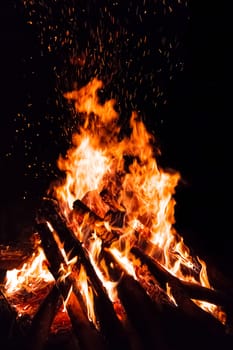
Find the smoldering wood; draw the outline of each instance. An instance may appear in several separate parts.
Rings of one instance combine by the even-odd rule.
[[[97,331],[88,319],[81,296],[77,290],[75,294],[72,290],[69,298],[66,302],[66,308],[72,324],[72,326],[80,344],[81,350],[90,350],[94,348],[98,350],[105,350],[105,345],[101,335]],[[56,281],[56,284],[64,300],[66,300],[73,283],[73,279],[68,275],[65,279],[61,279],[62,276],[60,271],[60,267],[66,265],[66,263],[49,228],[48,228],[47,224],[38,224],[37,229],[41,239],[42,246],[49,263],[49,268]]]
[[[190,301],[188,296],[187,295],[187,299],[184,297],[184,293],[180,293],[181,300],[180,302],[181,306],[183,303],[183,307],[182,305],[181,310],[182,308],[185,312],[184,304],[185,306],[185,301],[187,300],[189,301]],[[165,276],[165,278],[162,272],[161,274],[161,270],[159,274],[163,281],[162,284],[167,282],[164,281],[170,281],[171,284],[171,280],[167,277],[169,276]],[[194,293],[196,297],[197,290],[194,290]],[[199,312],[200,308],[199,308],[195,305],[197,311],[198,310]],[[201,293],[199,290],[200,294],[204,293],[203,292],[202,288],[201,291]],[[210,315],[208,316],[211,317],[212,320],[214,318]],[[204,321],[203,324],[206,324],[204,323],[209,321]],[[186,314],[188,314],[187,309],[186,310]],[[189,287],[189,283],[187,288],[188,289]],[[220,297],[220,302],[222,302],[221,299]],[[177,279],[179,282],[181,281]],[[218,322],[217,319],[216,322]],[[208,302],[208,297],[207,300]],[[172,274],[171,276],[173,276]],[[183,286],[181,287],[183,288]],[[183,291],[183,289],[181,290]],[[206,314],[205,312],[204,314]],[[195,287],[196,289],[196,286]]]
[[[125,216],[125,212],[114,209],[110,209],[105,213],[103,217],[101,217],[98,215],[86,205],[83,201],[79,200],[75,200],[73,204],[73,208],[75,212],[79,213],[81,215],[89,214],[90,222],[93,221],[93,223],[98,222],[107,221],[109,222],[111,226],[117,227],[119,228],[123,226],[124,216]]]

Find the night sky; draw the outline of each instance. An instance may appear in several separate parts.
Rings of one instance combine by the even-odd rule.
[[[230,60],[228,53],[230,47],[228,21],[223,1],[218,6],[212,1],[188,1],[129,1],[87,0],[83,1],[65,0],[24,1],[29,5],[23,6],[23,1],[1,1],[0,24],[0,37],[1,101],[0,156],[1,176],[0,227],[2,239],[9,239],[15,236],[18,229],[31,219],[33,205],[48,187],[51,181],[59,176],[56,163],[59,153],[64,153],[70,144],[70,138],[76,124],[71,108],[63,98],[63,93],[73,88],[78,84],[85,84],[96,75],[105,82],[104,99],[112,97],[117,99],[122,125],[126,125],[132,110],[137,110],[147,126],[155,135],[162,154],[158,160],[162,167],[176,169],[182,174],[183,182],[177,190],[176,223],[178,230],[192,248],[211,259],[229,274],[231,269],[226,265],[231,259],[232,232],[230,206],[231,168],[230,110],[229,106]]]

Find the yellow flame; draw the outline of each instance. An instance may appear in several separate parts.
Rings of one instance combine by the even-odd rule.
[[[98,324],[95,313],[94,306],[94,296],[92,288],[89,284],[88,282],[88,278],[85,270],[83,266],[81,265],[78,282],[77,281],[79,288],[80,286],[81,293],[84,299],[87,309],[87,314],[90,321],[94,323],[97,328],[98,328]]]
[[[52,185],[52,192],[58,200],[63,213],[81,241],[86,242],[85,230],[72,212],[73,202],[78,199],[88,201],[92,210],[103,216],[111,206],[116,210],[121,210],[125,211],[124,223],[120,230],[119,244],[115,244],[110,251],[118,261],[132,276],[136,277],[133,264],[127,257],[131,246],[135,241],[135,230],[139,231],[139,236],[148,241],[150,248],[146,253],[159,256],[159,262],[172,273],[179,278],[210,287],[207,274],[203,263],[199,260],[202,266],[200,276],[184,273],[182,266],[191,271],[197,268],[188,248],[174,228],[175,218],[175,204],[174,193],[180,179],[180,175],[177,171],[165,170],[159,167],[155,159],[154,138],[147,130],[137,113],[133,112],[130,119],[131,134],[120,138],[120,129],[117,125],[118,115],[114,108],[116,100],[109,100],[101,104],[98,95],[98,91],[103,88],[103,83],[95,78],[85,86],[77,90],[66,93],[65,97],[73,102],[78,115],[84,116],[84,121],[73,136],[73,146],[68,151],[65,157],[60,157],[58,161],[58,168],[66,173],[66,177],[63,183]],[[101,250],[101,243],[96,239],[94,250],[89,241],[87,245],[97,272],[98,266],[96,255],[97,247]],[[108,203],[103,203],[100,192],[107,189],[108,193]],[[106,284],[106,278],[98,272],[102,282]],[[88,296],[89,290],[87,284],[84,288]],[[111,224],[105,223],[107,229],[111,229]],[[86,297],[88,305],[90,305],[90,297]],[[95,226],[96,236],[98,236],[98,227]],[[93,239],[91,234],[88,240]],[[129,162],[125,161],[128,156]]]
[[[7,296],[17,292],[18,290],[23,289],[27,290],[29,292],[33,292],[42,281],[47,282],[53,282],[53,277],[49,271],[47,267],[46,258],[44,253],[40,246],[32,255],[28,261],[24,263],[20,269],[16,269],[8,270],[6,274],[6,282],[5,287]]]
[[[58,201],[62,212],[70,226],[89,253],[90,259],[98,275],[109,294],[112,301],[117,300],[115,284],[111,284],[106,267],[100,265],[99,258],[103,243],[100,238],[103,230],[110,234],[115,230],[111,222],[104,218],[110,211],[124,213],[124,218],[116,233],[120,237],[109,249],[120,265],[136,279],[135,268],[136,264],[128,258],[128,253],[135,242],[144,240],[146,253],[154,257],[169,271],[180,279],[194,282],[211,289],[205,263],[199,259],[201,270],[199,276],[196,272],[200,266],[191,255],[181,236],[177,233],[174,227],[175,219],[175,204],[174,193],[180,179],[179,172],[172,170],[165,170],[158,166],[155,156],[155,139],[147,130],[137,113],[133,112],[129,121],[130,135],[124,135],[118,124],[118,115],[115,109],[115,100],[109,100],[101,103],[97,92],[104,87],[102,81],[95,78],[85,86],[65,94],[66,99],[73,101],[77,114],[80,118],[79,126],[72,140],[72,146],[64,157],[60,156],[58,163],[59,169],[65,173],[65,179],[59,183],[52,184],[49,191]],[[9,293],[30,284],[30,278],[35,274],[37,278],[52,278],[41,267],[45,258],[41,250],[38,257],[33,255],[30,265],[24,265],[22,269],[8,272],[6,286]],[[94,292],[90,285],[84,268],[81,265],[78,282],[85,300],[89,319],[97,325],[94,309]],[[82,200],[91,210],[105,220],[89,227],[89,214],[79,216],[73,209],[73,204],[76,199]],[[61,274],[64,279],[69,275],[76,258],[71,261],[52,226],[47,223],[63,255],[66,266],[61,266]],[[216,314],[217,309],[204,303],[198,302],[199,306],[209,310],[212,314]]]

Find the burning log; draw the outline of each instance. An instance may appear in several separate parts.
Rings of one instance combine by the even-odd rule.
[[[32,253],[33,249],[33,244],[24,244],[22,247],[22,244],[11,244],[9,245],[0,245],[0,262],[1,270],[10,270],[14,268],[18,268],[20,266],[29,258]]]
[[[49,228],[48,228],[47,224],[38,224],[37,229],[42,241],[42,245],[49,263],[49,268],[56,281],[56,284],[63,298],[66,302],[66,308],[72,324],[75,333],[77,337],[80,344],[82,350],[100,349],[101,350],[106,348],[100,334],[98,334],[94,327],[90,323],[83,309],[81,297],[77,290],[75,290],[76,293],[70,291],[72,286],[73,280],[68,275],[65,279],[61,279],[60,267],[66,265],[66,263]]]
[[[128,274],[126,270],[121,267],[111,253],[105,250],[104,251],[103,256],[106,261],[110,275],[114,280],[118,281],[116,289],[117,287],[118,296],[124,308],[129,319],[145,349],[152,348],[167,349],[166,342],[160,320],[161,316],[161,311],[152,300],[138,281]],[[143,306],[140,310],[140,315],[138,308],[139,304]]]
[[[200,285],[180,280],[171,274],[164,268],[156,260],[151,257],[147,255],[139,248],[135,246],[131,248],[131,252],[138,257],[147,265],[152,273],[159,281],[165,288],[167,282],[177,283],[178,286],[182,285],[186,294],[192,299],[201,300],[218,305],[222,306],[228,309],[232,307],[232,300],[223,293],[212,289],[200,286]],[[74,210],[81,215],[88,214],[91,220],[91,224],[101,222],[104,220],[97,215],[89,208],[79,200],[76,200],[73,205]],[[119,235],[117,231],[111,231],[111,242],[115,240],[119,239]],[[108,241],[106,245],[106,243],[103,236],[99,236],[103,241],[104,246],[108,245]]]
[[[94,301],[95,311],[99,320],[100,327],[111,349],[119,349],[119,347],[124,348],[128,350],[129,348],[128,340],[125,334],[125,331],[120,321],[117,317],[113,306],[102,283],[99,279],[93,266],[90,261],[88,254],[73,232],[68,228],[65,221],[59,213],[59,211],[55,203],[50,200],[45,200],[38,213],[38,221],[41,222],[48,220],[51,224],[62,242],[63,242],[65,251],[70,254],[70,258],[78,256],[78,264],[82,264],[84,267],[88,277],[91,282],[92,288],[94,292]]]
[[[184,299],[191,299],[201,300],[217,305],[221,306],[224,310],[228,312],[228,320],[231,320],[232,308],[232,303],[231,298],[229,298],[223,293],[219,291],[204,287],[200,285],[180,280],[176,277],[171,274],[164,268],[156,260],[149,256],[144,253],[140,248],[136,247],[132,247],[130,252],[139,257],[142,262],[148,266],[152,274],[162,285],[165,290],[167,283],[172,283],[173,289],[176,284],[178,289],[183,291],[183,296],[185,295]],[[88,214],[91,219],[91,223],[92,225],[104,220],[97,215],[93,212],[84,204],[80,201],[76,200],[73,205],[74,211],[80,215]],[[196,310],[196,314],[200,310],[200,318],[203,319],[205,314],[205,312],[201,310],[190,300],[190,303],[195,305],[194,310]],[[112,231],[111,241],[117,240],[119,239],[119,235],[117,231]],[[100,233],[100,237],[103,241],[103,246],[107,246],[105,244],[104,238]],[[207,320],[211,317],[208,313],[206,317]],[[214,319],[214,324],[217,321]],[[142,239],[140,236],[140,242]],[[219,327],[222,327],[221,323]],[[99,235],[99,232],[96,233]],[[229,327],[230,321],[228,327]]]
[[[14,336],[18,336],[19,332],[19,330],[16,318],[16,313],[12,308],[8,302],[4,294],[0,290],[0,316],[1,314],[0,323],[0,343],[4,345],[5,346],[10,346],[13,340]]]
[[[198,300],[202,300],[216,305],[220,305],[226,308],[232,306],[232,300],[226,295],[219,291],[200,286],[200,285],[180,280],[173,275],[154,259],[146,254],[139,248],[135,246],[131,248],[131,253],[140,258],[141,261],[146,264],[151,272],[165,288],[166,283],[171,283],[174,287],[175,285],[181,289],[182,288],[189,298]]]
[[[51,215],[49,219],[60,238],[64,241],[64,248],[67,252],[71,252],[70,258],[78,256],[78,264],[82,264],[85,268],[94,290],[94,301],[95,311],[99,320],[101,330],[105,338],[111,349],[119,348],[120,345],[122,349],[129,349],[127,339],[122,325],[116,315],[112,304],[107,295],[107,294],[98,278],[94,269],[90,262],[87,254],[82,247],[81,244],[70,230],[66,226],[59,215],[55,212],[56,216]],[[39,231],[46,240],[49,235],[49,228],[44,224],[39,224]],[[44,248],[49,255],[51,252],[51,246],[48,253],[45,245]],[[48,260],[52,261],[54,255],[54,251],[52,255]],[[60,268],[61,257],[60,256],[58,264]],[[59,256],[59,252],[57,251],[57,256]]]
[[[108,222],[114,221],[115,224],[117,220],[117,218],[113,216],[116,214],[112,211],[108,211],[105,216],[106,217],[102,218],[99,216],[80,200],[76,200],[73,204],[73,208],[75,213],[81,216],[83,220],[84,215],[88,215],[88,229],[90,230],[95,225],[99,223],[103,224],[105,220],[108,220]],[[118,239],[119,237],[119,233],[115,230],[111,230],[111,231],[104,229],[106,230],[98,230],[98,234],[101,239],[102,239],[104,246],[110,246],[113,241]],[[120,218],[120,223],[121,221],[121,214],[119,214]]]
[[[162,329],[158,310],[156,309],[154,304],[144,290],[136,280],[131,276],[125,273],[121,278],[117,287],[118,295],[121,301],[132,324],[136,330],[142,340],[145,349],[154,348],[163,349],[167,349],[165,337]],[[143,305],[139,312],[138,307],[139,305]]]
[[[39,308],[32,321],[30,329],[28,334],[26,340],[25,348],[29,350],[43,350],[48,340],[49,336],[50,328],[56,313],[62,303],[61,295],[60,291],[55,284]]]
[[[191,299],[203,300],[212,303],[216,305],[220,305],[231,311],[231,300],[224,293],[214,290],[192,283],[181,281],[170,273],[153,258],[147,255],[138,247],[135,246],[130,249],[132,254],[140,258],[141,262],[147,266],[151,273],[159,283],[165,291],[167,283],[171,287],[172,293],[178,305],[177,311],[168,306],[163,309],[164,315],[171,315],[171,319],[176,320],[180,318],[185,325],[185,315],[190,318],[193,312],[194,316],[195,323],[201,322],[205,329],[214,329],[216,333],[222,335],[225,330],[222,324],[208,313],[200,309]],[[107,310],[110,302],[102,285],[96,274],[91,262],[90,264],[88,253],[73,233],[67,226],[66,222],[60,214],[55,202],[48,200],[43,203],[39,211],[39,220],[42,221],[48,220],[52,225],[61,240],[64,244],[65,252],[71,251],[71,257],[78,256],[80,264],[84,266],[88,277],[93,287],[95,300],[95,311],[101,321],[101,329],[112,345],[117,337],[115,332],[114,336],[107,336],[109,328],[109,319],[112,325],[112,314],[116,317],[113,309],[111,305],[110,312],[106,311],[106,318],[103,319],[101,313],[103,309]],[[90,231],[98,223],[103,224],[104,219],[100,217],[80,201],[76,201],[74,207],[74,214],[80,215],[83,221],[85,215],[88,215],[87,226],[90,224]],[[111,231],[110,240],[108,240],[109,231],[100,234],[100,238],[102,239],[103,247],[108,247],[114,240],[118,240],[120,236],[118,231]],[[124,301],[124,293],[126,295],[134,282],[129,282],[129,277],[124,277],[120,285],[119,293]],[[139,322],[134,320],[132,308],[132,304],[127,310],[131,322],[138,322],[134,327],[139,329]],[[137,298],[131,295],[132,303],[135,306]],[[161,316],[166,324],[165,316]],[[125,344],[121,340],[118,344]],[[123,307],[127,308],[122,301]],[[106,309],[106,300],[108,300]],[[145,332],[143,337],[145,338]]]

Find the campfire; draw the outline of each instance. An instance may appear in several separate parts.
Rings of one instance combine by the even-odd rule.
[[[85,86],[65,94],[65,98],[74,105],[79,121],[77,130],[72,139],[72,146],[64,157],[58,158],[58,167],[64,175],[60,180],[52,184],[38,205],[31,241],[18,246],[1,247],[1,261],[6,271],[1,288],[1,313],[8,323],[6,339],[13,348],[21,344],[23,348],[37,350],[59,348],[84,350],[121,349],[127,350],[192,348],[197,342],[196,338],[189,339],[190,345],[184,342],[184,334],[197,337],[198,342],[202,339],[201,349],[209,345],[212,337],[218,346],[231,338],[232,302],[223,279],[219,282],[218,274],[212,273],[210,280],[206,262],[191,252],[174,226],[175,191],[180,179],[180,174],[173,170],[163,170],[156,162],[155,140],[136,113],[132,112],[127,133],[120,128],[114,100],[100,101],[99,91],[104,88],[101,81],[95,78]]]

